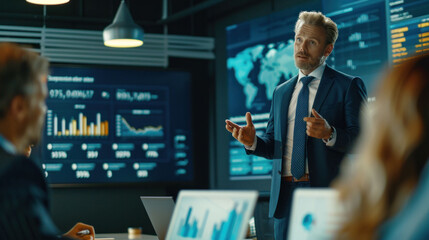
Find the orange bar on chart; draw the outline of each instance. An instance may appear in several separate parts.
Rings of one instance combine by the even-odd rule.
[[[82,135],[84,136],[88,136],[87,125],[87,117],[85,116],[83,116],[82,121],[82,125],[83,131]]]
[[[107,137],[109,134],[109,130],[108,121],[105,121],[105,133]]]
[[[104,123],[101,123],[100,126],[100,136],[105,136],[105,128]]]
[[[72,133],[71,131],[70,135],[75,136],[76,136],[77,128],[77,124],[76,120],[73,119],[72,122]]]

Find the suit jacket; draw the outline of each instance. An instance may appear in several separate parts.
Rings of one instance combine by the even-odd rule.
[[[337,137],[334,147],[327,147],[325,143],[320,139],[309,137],[307,141],[307,154],[311,186],[316,187],[328,187],[333,179],[338,175],[340,163],[345,154],[359,133],[359,119],[361,104],[366,101],[367,96],[366,89],[362,80],[357,77],[353,77],[337,71],[326,65],[321,81],[314,100],[313,107],[316,111],[328,121],[328,123],[336,129]],[[270,198],[269,216],[272,217],[276,209],[279,196],[282,170],[282,159],[287,133],[287,117],[290,100],[299,76],[295,76],[279,86],[274,90],[269,120],[265,134],[257,138],[257,146],[255,151],[247,151],[248,153],[264,157],[273,160],[272,178]]]
[[[0,239],[5,240],[27,240],[38,239],[42,240],[61,239],[68,239],[58,236],[58,231],[50,216],[49,211],[48,191],[44,176],[37,165],[31,160],[23,156],[15,156],[8,153],[0,147]]]

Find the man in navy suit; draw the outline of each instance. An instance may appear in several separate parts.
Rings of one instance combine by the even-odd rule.
[[[48,187],[45,181],[45,177],[35,162],[23,155],[29,154],[27,149],[29,145],[37,144],[40,140],[46,111],[45,99],[47,95],[46,79],[48,72],[48,61],[36,53],[24,49],[14,44],[0,43],[0,239],[5,240],[36,240],[73,239],[90,240],[94,239],[94,227],[79,222],[67,233],[60,235],[49,213],[49,206]]]
[[[342,159],[359,133],[359,119],[361,104],[366,101],[367,95],[363,81],[357,77],[350,76],[335,70],[326,65],[325,61],[332,51],[338,35],[338,29],[334,22],[319,12],[301,12],[295,26],[294,59],[296,65],[299,69],[299,74],[277,87],[273,94],[272,103],[266,133],[262,136],[256,136],[250,113],[246,113],[247,126],[240,126],[226,119],[226,129],[240,142],[245,146],[247,153],[264,157],[273,160],[272,179],[269,212],[269,216],[274,218],[274,234],[276,240],[286,239],[293,190],[300,187],[328,187],[333,179],[337,176]]]

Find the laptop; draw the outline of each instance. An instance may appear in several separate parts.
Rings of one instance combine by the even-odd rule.
[[[156,196],[140,196],[141,200],[145,208],[154,229],[157,235],[159,240],[164,240],[167,232],[171,217],[173,213],[175,204],[171,196],[162,197]]]
[[[292,207],[289,225],[288,239],[307,239],[326,240],[333,239],[345,218],[344,208],[338,199],[338,191],[330,188],[320,188],[318,189],[299,189],[295,190],[293,197]]]
[[[228,239],[234,240],[239,239],[244,239],[248,228],[248,222],[253,212],[258,196],[258,191],[231,191],[197,190],[182,190],[179,194],[171,221],[168,230],[166,240],[201,239],[223,240]]]

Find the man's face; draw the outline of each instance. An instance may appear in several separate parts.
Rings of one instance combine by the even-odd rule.
[[[45,102],[47,95],[46,76],[40,76],[35,86],[36,90],[35,93],[27,97],[28,99],[28,113],[26,117],[27,128],[25,134],[29,144],[36,144],[40,141],[44,122],[47,107]]]
[[[331,52],[333,48],[333,44],[326,45],[326,34],[325,30],[321,27],[302,23],[295,35],[294,52],[295,65],[306,75],[310,73],[323,63],[326,58]]]

